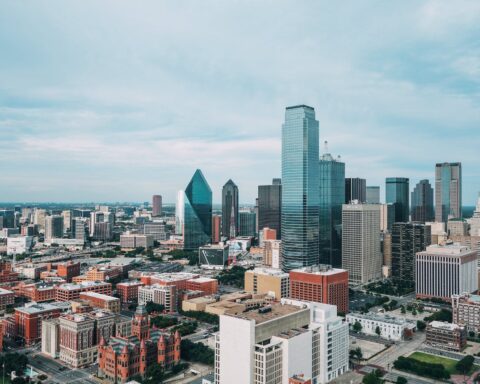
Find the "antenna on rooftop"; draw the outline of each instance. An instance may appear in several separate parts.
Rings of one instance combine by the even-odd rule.
[[[328,151],[328,141],[324,141],[324,154],[330,153]]]

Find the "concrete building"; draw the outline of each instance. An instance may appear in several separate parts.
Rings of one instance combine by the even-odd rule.
[[[272,184],[270,185],[264,185],[258,186],[258,228],[263,228],[267,227],[276,230],[277,239],[281,239],[281,220],[282,190],[281,179],[273,179]]]
[[[380,186],[367,186],[366,189],[366,203],[369,204],[380,204]]]
[[[426,337],[425,344],[437,348],[449,351],[461,352],[466,347],[467,339],[467,333],[465,328],[456,324],[446,323],[448,322],[433,321],[427,325],[426,332]]]
[[[432,245],[427,247],[426,251],[417,253],[416,258],[416,277],[415,281],[417,298],[429,298],[434,297],[443,299],[449,302],[453,294],[470,293],[478,291],[477,257],[477,252],[472,250],[466,246],[452,243],[448,243],[444,245]]]
[[[85,292],[96,292],[108,295],[112,295],[112,285],[106,282],[92,281],[87,281],[76,284],[69,283],[60,285],[61,286],[56,287],[56,301],[69,301],[81,298],[80,297],[80,293]]]
[[[384,339],[398,341],[411,337],[416,328],[416,322],[414,321],[403,318],[371,313],[364,314],[354,313],[346,314],[346,321],[351,329],[357,321],[362,327],[360,332],[367,335],[378,336],[377,330],[381,331],[380,332],[379,336]]]
[[[64,221],[62,216],[58,216],[54,215],[55,216],[47,216],[45,219],[45,240],[50,240],[54,238],[62,238],[64,233]]]
[[[467,221],[463,219],[450,219],[447,223],[447,233],[449,237],[452,236],[468,236],[469,234],[469,225]]]
[[[380,229],[382,232],[391,231],[393,227],[393,223],[395,222],[395,208],[394,204],[388,203],[390,204],[380,204]]]
[[[263,264],[266,266],[269,266],[276,269],[280,269],[282,264],[281,259],[281,251],[280,253],[281,245],[281,240],[265,240],[264,243]]]
[[[244,277],[245,283],[245,291],[257,294],[266,294],[278,300],[282,298],[290,297],[289,294],[290,287],[289,286],[289,274],[278,269],[256,268],[253,270],[247,270]]]
[[[382,255],[380,249],[380,209],[379,205],[367,204],[360,204],[355,203],[343,205],[342,216],[343,227],[342,234],[342,268],[348,271],[350,284],[363,284],[380,279],[382,276]]]
[[[28,253],[31,251],[33,244],[33,236],[22,236],[16,235],[7,237],[7,255],[16,255]]]
[[[87,316],[82,314],[72,314],[59,317],[60,331],[60,360],[75,368],[83,367],[94,362],[96,355],[96,347],[94,344],[94,331],[95,321]]]
[[[156,217],[161,216],[162,212],[162,196],[160,195],[153,195],[152,200],[152,216]]]
[[[462,294],[452,296],[452,314],[453,312],[452,321],[453,323],[462,326],[466,328],[468,332],[480,333],[480,296],[478,295],[464,293]]]
[[[435,169],[435,221],[446,223],[451,218],[462,218],[462,168],[461,163],[437,163]]]
[[[349,291],[348,284],[349,280],[347,271],[343,269],[332,268],[330,265],[318,265],[290,271],[290,297],[294,299],[329,304],[337,306],[338,311],[344,313],[348,313],[349,307]]]
[[[163,286],[156,284],[155,285],[139,287],[138,290],[138,301],[139,305],[145,305],[149,302],[164,305],[166,312],[173,313],[177,312],[177,306],[178,300],[177,291],[176,287],[172,285],[168,286]]]
[[[13,291],[8,290],[1,288],[0,289],[0,311],[5,311],[8,305],[9,306],[13,305],[15,300],[15,295]]]
[[[154,243],[153,235],[149,235],[131,234],[127,233],[120,236],[120,245],[122,249],[133,249],[141,247],[145,248],[145,249],[153,247]]]
[[[109,311],[115,313],[119,313],[121,308],[120,302],[119,298],[99,293],[95,292],[81,292],[80,295],[80,299],[88,302],[92,307]]]
[[[348,371],[349,355],[348,326],[337,316],[335,306],[284,299],[279,303],[235,315],[220,315],[220,329],[216,339],[215,364],[215,382],[219,384],[257,384],[277,383],[288,384],[291,377],[302,374],[319,384],[327,383]]]
[[[212,218],[212,243],[215,244],[219,243],[221,240],[221,219],[222,219],[221,215],[213,215]]]
[[[480,193],[479,195],[475,211],[474,212],[472,217],[469,222],[470,224],[470,234],[471,236],[480,237]]]
[[[58,358],[60,353],[60,325],[59,318],[54,318],[50,319],[46,319],[42,321],[42,325],[41,327],[42,331],[41,342],[41,349],[42,353],[54,359]]]

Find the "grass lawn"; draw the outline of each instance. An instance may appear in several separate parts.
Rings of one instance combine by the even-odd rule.
[[[452,359],[447,358],[420,352],[414,352],[413,354],[409,355],[409,357],[419,361],[429,363],[436,364],[440,364],[444,366],[444,367],[450,374],[455,375],[462,374],[457,372],[455,368],[457,361]],[[473,366],[471,370],[466,374],[471,375],[474,371],[480,368],[477,366]]]

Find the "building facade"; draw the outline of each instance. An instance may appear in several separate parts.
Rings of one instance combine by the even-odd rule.
[[[409,222],[409,215],[410,211],[409,204],[409,179],[400,177],[390,177],[386,179],[386,204],[393,204],[395,208],[395,218],[394,222]]]
[[[152,200],[152,216],[157,217],[161,216],[162,212],[162,196],[160,195],[153,195]]]
[[[433,201],[433,190],[428,180],[425,179],[418,182],[415,187],[411,194],[411,217],[412,221],[424,223],[434,221],[435,217]]]
[[[272,296],[277,300],[284,298],[290,297],[290,291],[289,274],[277,269],[263,268],[256,268],[253,270],[246,270],[244,280],[245,291],[257,294],[266,294]]]
[[[472,294],[463,293],[461,294],[452,296],[452,323],[465,327],[468,332],[480,333],[480,296]]]
[[[272,185],[264,185],[258,186],[258,228],[263,228],[267,227],[276,230],[277,235],[277,239],[281,239],[281,220],[282,190],[281,179],[273,179]]]
[[[367,186],[366,189],[366,203],[369,204],[380,204],[380,186]]]
[[[462,218],[462,168],[461,163],[457,162],[458,163],[437,163],[435,169],[435,221],[446,223],[449,218]]]
[[[360,203],[366,203],[366,180],[359,178],[345,178],[345,199],[344,204],[348,204],[353,201],[357,201]]]
[[[449,351],[461,352],[466,347],[467,341],[467,333],[465,328],[456,324],[446,323],[448,322],[433,321],[427,325],[426,332],[426,337],[425,344],[437,348]]]
[[[400,341],[407,337],[411,337],[416,328],[416,322],[414,321],[403,318],[399,318],[387,315],[383,315],[371,313],[363,314],[354,313],[346,315],[346,321],[352,330],[355,323],[361,324],[361,333],[368,335],[376,336],[377,335],[387,340]]]
[[[222,189],[222,235],[228,239],[234,238],[238,235],[239,231],[239,199],[238,188],[236,184],[230,179],[229,179]]]
[[[256,213],[251,211],[240,211],[239,214],[239,236],[257,237],[256,218]]]

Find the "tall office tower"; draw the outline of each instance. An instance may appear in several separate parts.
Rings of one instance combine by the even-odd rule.
[[[328,383],[348,371],[349,357],[348,325],[337,315],[337,308],[333,305],[287,299],[281,299],[281,303],[275,303],[257,310],[234,314],[220,315],[219,333],[216,338],[215,365],[215,384],[255,384],[288,383],[290,378],[301,374],[312,379],[311,383],[323,384]]]
[[[153,195],[152,200],[152,216],[156,217],[161,216],[162,212],[162,196],[160,195]]]
[[[229,179],[222,189],[222,235],[228,239],[236,237],[239,231],[239,194],[237,185],[230,179]]]
[[[219,243],[221,240],[221,216],[219,215],[213,215],[212,218],[212,243]]]
[[[255,212],[247,211],[241,211],[239,214],[239,235],[242,236],[256,237],[257,236],[256,225],[256,216]]]
[[[393,224],[395,221],[395,208],[394,204],[380,204],[380,229],[382,232],[387,231],[391,231],[393,226]]]
[[[103,223],[104,221],[104,213],[99,211],[95,211],[90,213],[89,233],[91,235],[89,236],[94,236],[95,232],[95,225],[98,223]]]
[[[349,282],[356,284],[361,284],[380,279],[382,275],[382,258],[380,246],[380,205],[353,203],[343,205],[342,214],[343,229],[342,232],[342,268],[349,272]]]
[[[380,204],[380,187],[378,186],[367,186],[366,189],[366,203],[369,204]]]
[[[416,185],[414,189],[411,193],[411,220],[415,222],[419,222],[423,223],[433,221],[435,216],[434,214],[433,197],[433,190],[428,180],[420,180]]]
[[[65,232],[69,232],[71,231],[72,219],[73,218],[72,211],[70,210],[64,210],[63,212],[62,210],[62,215],[64,223],[64,230]]]
[[[390,177],[386,179],[386,204],[390,203],[394,204],[395,208],[395,222],[409,222],[409,178]]]
[[[206,244],[211,243],[212,225],[212,192],[201,170],[197,169],[185,190],[184,203],[184,234],[184,249],[191,250],[197,249],[201,246]]]
[[[345,178],[345,199],[344,203],[348,204],[352,201],[356,200],[360,203],[366,203],[366,179],[356,178]]]
[[[325,153],[321,158],[319,164],[320,185],[319,232],[319,263],[331,265],[335,267],[341,267],[341,239],[342,217],[342,208],[345,198],[345,163],[341,162],[339,158],[335,159],[329,153]]]
[[[435,170],[435,221],[446,223],[449,218],[462,218],[462,170],[461,163],[457,162],[458,163],[437,163]]]
[[[40,232],[44,232],[45,228],[45,222],[46,214],[46,210],[44,209],[35,208],[34,217],[34,224],[38,225],[38,228]]]
[[[286,107],[285,121],[282,127],[282,194],[281,209],[282,267],[284,271],[318,264],[319,248],[319,124],[315,117],[315,112],[313,108],[305,105]]]
[[[415,282],[417,298],[427,298],[436,297],[451,302],[452,295],[456,295],[464,293],[472,293],[478,291],[477,256],[477,252],[466,246],[450,243],[443,245],[432,245],[427,247],[426,251],[417,253],[416,258],[416,278]]]
[[[61,238],[63,237],[64,229],[64,224],[63,217],[61,216],[47,216],[45,220],[45,240],[50,240],[54,238]]]
[[[76,368],[85,366],[93,363],[96,357],[97,348],[94,344],[94,336],[95,320],[83,314],[68,314],[60,317],[60,360]]]
[[[264,185],[258,186],[258,218],[257,216],[258,224],[258,228],[261,229],[267,227],[276,230],[277,235],[277,239],[281,239],[281,207],[282,203],[281,199],[282,195],[282,190],[281,179],[273,179],[272,185]]]
[[[477,203],[476,208],[471,219],[470,220],[470,235],[473,236],[480,236],[480,193],[478,199]]]
[[[175,234],[178,235],[183,236],[184,232],[184,222],[185,214],[184,216],[185,200],[185,193],[183,190],[179,190],[177,194],[176,204],[175,209]]]
[[[419,252],[424,251],[431,243],[431,228],[423,224],[415,223],[395,223],[393,226],[391,241],[392,271],[392,277],[406,283],[411,283],[413,288],[415,278],[415,255]]]
[[[74,218],[72,221],[72,227],[71,234],[73,239],[85,241],[86,239],[85,223],[85,219],[81,218]]]
[[[0,211],[0,218],[4,220],[2,220],[3,224],[3,228],[15,228],[15,214],[14,210],[3,209],[1,210]]]

